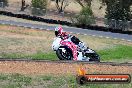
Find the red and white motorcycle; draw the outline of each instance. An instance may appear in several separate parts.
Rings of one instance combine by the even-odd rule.
[[[59,36],[55,38],[54,39],[52,46],[52,48],[55,52],[56,50],[56,53],[59,59],[62,60],[68,60],[83,61],[98,61],[99,63],[100,59],[100,58],[98,54],[93,50],[87,47],[86,46],[83,42],[81,42],[77,45],[71,41],[71,39],[72,35],[70,35],[68,39],[63,40],[61,37],[62,36]],[[86,50],[81,50],[84,48]]]

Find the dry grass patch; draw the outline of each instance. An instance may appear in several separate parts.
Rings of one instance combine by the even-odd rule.
[[[80,39],[86,43],[86,45],[87,45],[91,48],[97,50],[99,50],[111,48],[116,46],[117,45],[123,45],[132,46],[132,42],[123,41],[119,40],[115,40],[110,38],[110,39],[96,37],[95,35],[95,37],[91,36],[79,35],[77,35]]]
[[[53,51],[51,49],[51,45],[53,41],[54,36],[54,32],[42,30],[37,30],[20,27],[10,26],[1,25],[0,28],[0,38],[1,52],[12,53],[36,53],[37,51],[48,52],[49,50],[49,52]],[[86,42],[87,45],[88,43],[90,47],[94,49],[101,49],[105,47],[108,47],[109,45],[109,44],[102,42],[103,40],[102,38],[102,41],[98,40],[99,39],[95,38],[94,39],[89,36],[85,36],[81,35],[77,37],[81,38],[80,39]]]
[[[30,29],[19,27],[11,26],[7,26],[4,25],[0,26],[0,47],[1,45],[0,50],[2,54],[2,52],[11,53],[36,53],[38,51],[48,52],[49,51],[50,53],[51,49],[51,47],[50,49],[53,39],[54,35],[53,32],[37,30]]]

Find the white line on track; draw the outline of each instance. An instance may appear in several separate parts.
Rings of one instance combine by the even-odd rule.
[[[27,26],[23,26],[26,27],[27,29]]]
[[[128,40],[126,41],[131,42],[132,40]]]
[[[106,37],[107,39],[111,37]]]
[[[1,23],[4,25],[6,23]]]
[[[98,36],[101,38],[103,38],[103,36]]]
[[[43,30],[43,28],[38,28],[41,30]],[[47,28],[46,30],[48,30]]]
[[[118,38],[113,38],[116,40]]]
[[[120,39],[124,41],[126,39]]]
[[[51,29],[45,29],[49,31]]]
[[[97,35],[93,35],[91,36],[95,36]]]
[[[14,24],[9,24],[12,25]]]
[[[30,28],[34,29],[36,28],[32,27]]]

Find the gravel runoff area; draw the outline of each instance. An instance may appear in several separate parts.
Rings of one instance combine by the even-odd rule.
[[[16,73],[30,75],[42,75],[47,74],[60,75],[71,74],[76,75],[78,72],[78,68],[79,68],[81,64],[77,63],[63,63],[47,62],[42,62],[26,61],[0,61],[0,73]],[[102,74],[110,74],[108,73],[115,74],[132,74],[132,66],[117,66],[97,64],[83,64],[83,66],[86,70],[88,74],[97,74],[95,73]]]

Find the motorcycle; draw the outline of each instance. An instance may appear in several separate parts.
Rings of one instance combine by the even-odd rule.
[[[100,62],[100,58],[98,54],[93,50],[87,47],[86,46],[83,42],[80,42],[79,45],[77,45],[71,41],[71,37],[73,36],[71,36],[67,39],[64,40],[60,37],[62,36],[58,36],[55,38],[54,39],[52,46],[52,51],[53,49],[56,53],[57,57],[61,60],[68,60],[83,61],[95,61]],[[84,50],[81,49],[85,48],[84,49]]]

